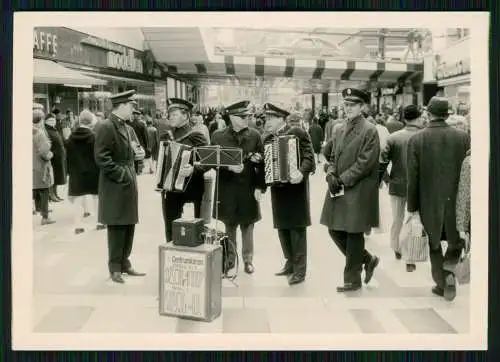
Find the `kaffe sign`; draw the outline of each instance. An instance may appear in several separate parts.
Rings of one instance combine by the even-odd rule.
[[[59,27],[44,27],[42,28],[35,28],[33,32],[33,56],[39,58],[48,58],[65,62],[104,69],[114,69],[133,74],[145,74],[143,62],[143,52],[138,50],[85,34],[71,29]]]

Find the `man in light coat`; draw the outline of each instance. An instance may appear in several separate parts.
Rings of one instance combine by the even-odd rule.
[[[378,226],[379,216],[379,205],[378,201],[379,191],[378,172],[380,148],[380,143],[376,127],[362,116],[362,109],[370,100],[370,96],[366,91],[352,88],[348,88],[343,91],[344,103],[347,122],[335,128],[333,138],[333,147],[329,157],[326,180],[328,185],[320,222],[328,228],[330,236],[346,258],[346,264],[344,270],[344,284],[336,288],[338,292],[358,291],[362,287],[361,276],[363,265],[365,269],[365,284],[369,283],[379,262],[378,257],[371,255],[365,248],[364,232]]]
[[[459,237],[456,224],[456,199],[462,163],[468,149],[468,138],[467,133],[456,129],[445,123],[448,116],[448,99],[440,97],[433,97],[429,102],[427,109],[430,121],[427,127],[413,136],[408,143],[407,178],[407,210],[414,217],[419,217],[429,238],[430,250],[431,272],[436,285],[432,289],[433,293],[451,301],[456,297],[456,283],[453,271],[458,261],[463,245]],[[446,240],[448,245],[444,257],[441,246],[441,240]]]
[[[420,116],[420,112],[415,105],[410,105],[404,108],[404,114],[406,122],[406,127],[391,134],[388,138],[386,147],[381,151],[381,161],[386,167],[391,163],[391,169],[389,177],[389,191],[393,220],[390,235],[390,244],[395,254],[396,259],[401,259],[401,247],[399,237],[404,220],[406,200],[407,152],[408,142],[411,137],[422,128],[422,122]],[[407,271],[412,272],[416,268],[415,264],[407,264]]]

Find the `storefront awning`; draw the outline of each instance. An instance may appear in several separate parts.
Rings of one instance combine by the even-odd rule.
[[[34,59],[34,68],[33,83],[44,84],[60,84],[75,87],[81,86],[86,87],[94,85],[103,85],[107,83],[106,81],[86,76],[77,71],[65,67],[53,61],[44,59]]]
[[[152,82],[124,77],[114,76],[106,74],[89,72],[80,72],[83,74],[98,78],[103,80],[116,81],[133,84],[151,84]]]
[[[243,78],[266,77],[279,77],[305,79],[327,79],[357,81],[373,81],[381,83],[394,83],[402,81],[423,71],[423,64],[414,63],[363,61],[310,60],[276,58],[243,57],[223,56],[215,56],[213,62],[202,64],[183,63],[179,64],[169,64],[169,70],[175,73],[187,75],[197,75],[201,78],[208,76],[238,76]]]

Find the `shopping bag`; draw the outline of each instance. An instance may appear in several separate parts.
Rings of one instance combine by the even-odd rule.
[[[461,284],[469,284],[470,282],[470,251],[468,252],[464,252],[456,266],[455,271],[455,275],[460,285]]]
[[[424,229],[419,216],[408,216],[403,225],[400,235],[401,252],[404,260],[408,263],[426,262],[429,254],[429,246],[428,237]]]

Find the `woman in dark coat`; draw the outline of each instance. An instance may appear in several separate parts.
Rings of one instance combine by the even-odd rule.
[[[64,200],[57,195],[57,186],[66,184],[66,153],[63,139],[61,135],[57,130],[55,115],[49,114],[46,119],[45,123],[45,127],[51,143],[51,151],[53,154],[53,158],[51,159],[52,169],[53,167],[54,182],[50,198],[53,203]]]
[[[97,200],[99,176],[99,170],[95,161],[94,154],[95,135],[90,128],[93,122],[93,115],[88,111],[84,111],[80,114],[78,126],[71,134],[66,142],[69,181],[68,184],[68,195],[73,202],[82,201],[83,211],[83,217],[85,218],[91,215],[91,210],[95,211]],[[85,229],[80,225],[82,212],[78,209],[75,209],[75,233],[81,233]],[[84,197],[88,195],[94,196],[91,199]],[[89,203],[94,204],[89,209]]]

